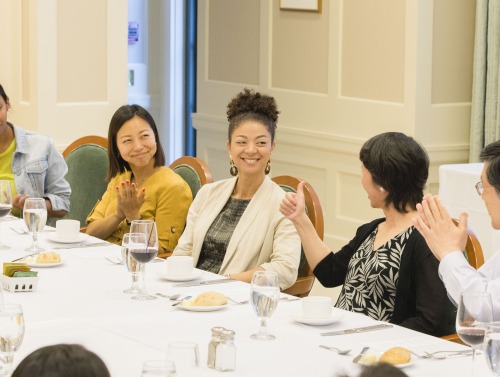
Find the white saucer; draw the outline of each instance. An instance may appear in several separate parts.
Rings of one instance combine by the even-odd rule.
[[[181,277],[175,276],[169,276],[165,271],[161,271],[157,274],[162,278],[170,281],[179,282],[188,281],[193,280],[198,278],[203,274],[203,270],[193,269],[192,274],[188,276],[179,276]]]
[[[62,240],[58,238],[57,233],[52,233],[54,234],[51,234],[47,237],[50,241],[58,243],[66,244],[70,244],[83,242],[90,236],[87,234],[83,233],[79,233],[77,238],[70,240]]]
[[[332,312],[331,316],[327,318],[307,318],[302,316],[302,314],[294,315],[292,317],[295,321],[303,324],[310,325],[321,326],[331,324],[336,322],[342,319],[344,315],[343,313],[336,312]]]
[[[228,305],[212,306],[197,306],[187,305],[179,304],[181,305],[177,305],[177,307],[183,310],[189,311],[200,312],[216,311],[224,308]]]
[[[55,263],[27,263],[28,266],[34,268],[46,268],[55,267],[63,264],[63,262],[59,262]]]

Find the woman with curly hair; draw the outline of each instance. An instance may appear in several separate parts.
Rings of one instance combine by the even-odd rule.
[[[174,251],[174,255],[192,255],[197,268],[228,276],[233,279],[250,282],[254,271],[268,270],[278,272],[281,290],[289,287],[296,281],[301,249],[300,239],[292,223],[279,212],[279,207],[285,192],[267,176],[271,168],[271,155],[275,147],[274,137],[279,112],[274,98],[245,88],[228,105],[227,115],[229,123],[227,146],[230,163],[230,173],[235,177],[206,185],[199,191],[189,210],[186,227]]]

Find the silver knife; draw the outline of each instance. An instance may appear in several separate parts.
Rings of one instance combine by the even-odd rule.
[[[238,280],[233,279],[226,278],[222,279],[218,279],[205,281],[197,282],[191,282],[187,283],[175,284],[174,287],[187,287],[201,285],[207,285],[223,283],[225,283],[234,282]]]
[[[377,325],[348,329],[344,330],[336,331],[321,333],[319,334],[322,336],[340,335],[358,333],[362,332],[378,330],[378,329],[391,328],[394,326],[390,324],[379,324]]]
[[[108,242],[98,242],[96,243],[84,243],[72,244],[64,246],[60,246],[50,247],[53,249],[65,249],[80,248],[91,247],[104,246],[108,246],[113,245],[112,243]]]

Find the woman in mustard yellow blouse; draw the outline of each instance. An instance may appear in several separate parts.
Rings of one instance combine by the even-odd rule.
[[[165,156],[160,142],[156,125],[148,111],[138,105],[126,105],[119,108],[112,117],[108,131],[109,183],[106,191],[87,219],[87,234],[115,243],[120,244],[124,234],[129,231],[131,221],[139,219],[151,219],[156,221],[160,246],[160,253],[170,253],[175,247],[184,228],[189,207],[192,201],[191,189],[184,180],[165,165]]]

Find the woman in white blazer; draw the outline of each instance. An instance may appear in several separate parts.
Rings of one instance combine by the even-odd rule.
[[[274,98],[246,89],[229,102],[227,114],[229,123],[227,147],[230,159],[230,173],[235,177],[203,186],[198,193],[189,210],[186,227],[172,255],[192,255],[196,267],[243,281],[250,282],[254,271],[267,270],[278,272],[281,290],[293,285],[297,277],[301,248],[300,239],[292,223],[279,212],[279,207],[285,192],[266,175],[271,171],[270,158],[275,146],[274,137],[279,112]]]

